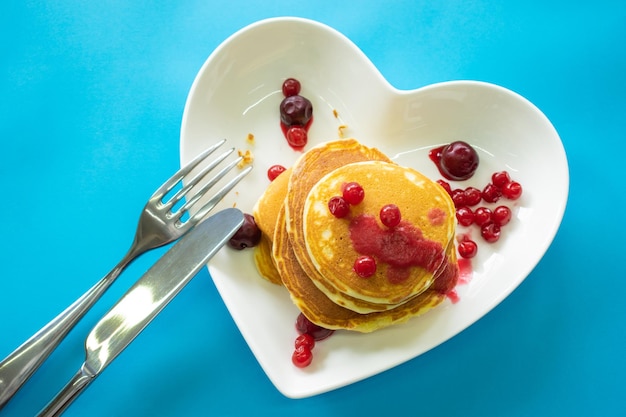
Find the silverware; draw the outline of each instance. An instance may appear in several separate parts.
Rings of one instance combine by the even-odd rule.
[[[252,167],[247,167],[223,187],[203,206],[192,216],[188,214],[190,209],[235,166],[240,162],[242,158],[237,159],[227,165],[205,184],[200,187],[198,183],[229,156],[235,148],[228,150],[204,167],[193,177],[191,172],[226,141],[222,140],[202,153],[168,180],[151,196],[140,217],[134,240],[129,250],[119,263],[104,277],[77,300],[25,342],[0,363],[0,410],[6,404],[87,312],[96,303],[124,269],[137,257],[149,250],[172,242],[180,238],[199,222],[249,171]],[[175,209],[184,196],[187,200],[180,208]]]
[[[183,288],[230,238],[243,223],[243,213],[237,209],[229,208],[218,213],[199,224],[168,251],[116,304],[96,325],[87,337],[85,343],[86,359],[80,369],[68,383],[38,416],[59,416],[82,392],[135,338]]]

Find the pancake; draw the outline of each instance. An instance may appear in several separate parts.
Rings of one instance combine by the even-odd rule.
[[[275,284],[282,285],[279,273],[276,269],[272,255],[272,242],[278,213],[282,208],[287,192],[288,181],[291,174],[291,168],[289,168],[275,178],[268,186],[253,208],[253,215],[256,223],[262,233],[260,244],[254,247],[254,260],[258,271],[263,278]]]
[[[289,179],[288,190],[284,205],[285,209],[285,222],[287,231],[293,250],[303,269],[318,285],[323,285],[324,279],[319,273],[309,256],[305,241],[303,216],[306,197],[310,191],[320,179],[330,172],[345,165],[357,162],[376,160],[391,163],[390,159],[383,153],[377,149],[364,146],[354,139],[343,139],[320,144],[304,153],[296,162],[292,168],[292,172]],[[372,306],[366,299],[356,304],[347,302],[345,306],[362,312],[383,310],[389,308],[383,304]]]
[[[442,302],[457,283],[458,269],[454,239],[454,207],[448,195],[439,185],[428,180],[420,174],[394,164],[379,150],[362,145],[353,139],[343,139],[318,145],[302,155],[288,172],[283,173],[272,182],[255,206],[253,213],[263,235],[261,242],[255,249],[255,262],[261,275],[270,282],[281,283],[285,286],[293,302],[310,321],[326,328],[370,332],[390,325],[397,324],[424,313]],[[353,276],[352,265],[356,252],[349,236],[351,218],[337,219],[327,213],[328,196],[338,184],[354,180],[355,174],[366,190],[366,199],[358,206],[352,206],[351,217],[369,216],[370,212],[377,213],[382,205],[390,203],[390,195],[400,207],[403,218],[419,232],[419,238],[435,243],[437,256],[420,271],[415,265],[397,289],[387,282],[382,283],[383,293],[368,289],[365,280],[351,282],[353,278],[340,278],[347,271]],[[389,278],[383,261],[378,277],[369,277],[370,281]],[[334,257],[324,257],[327,251],[339,254],[350,262],[336,262]],[[407,180],[413,192],[409,193],[399,191]],[[348,238],[323,242],[329,234]],[[415,205],[421,206],[420,210],[413,210]]]
[[[285,226],[284,219],[281,212],[274,237],[273,254],[277,268],[293,302],[308,319],[318,325],[328,329],[344,329],[367,333],[389,326],[405,322],[411,318],[421,315],[440,304],[446,297],[446,292],[455,286],[458,275],[458,268],[456,262],[454,245],[450,245],[446,254],[445,268],[441,268],[441,272],[437,277],[432,287],[398,307],[385,311],[362,314],[338,305],[329,298],[313,283],[301,266],[294,252]]]
[[[276,268],[272,252],[272,243],[268,237],[263,233],[261,239],[258,245],[254,247],[254,261],[258,272],[263,278],[274,284],[282,285],[282,280],[278,271]]]
[[[335,302],[361,313],[393,308],[407,301],[426,290],[432,283],[444,259],[444,254],[454,236],[456,222],[454,204],[445,190],[439,185],[415,170],[390,163],[379,161],[366,161],[345,165],[330,172],[317,182],[306,197],[303,212],[303,235],[308,257],[318,273],[309,275],[318,288]],[[365,198],[360,204],[351,206],[349,217],[337,219],[330,212],[327,204],[331,197],[341,194],[342,185],[353,181],[359,183],[365,191]],[[399,207],[403,222],[393,228],[386,228],[377,217],[382,206],[392,203]],[[367,278],[360,277],[353,270],[354,261],[361,255],[371,255],[377,260],[376,274]],[[353,305],[353,299],[364,301],[369,304]]]
[[[271,241],[273,238],[275,225],[279,210],[282,208],[287,192],[292,169],[289,168],[276,177],[268,186],[262,195],[257,201],[253,209],[253,214],[255,222],[264,235]]]

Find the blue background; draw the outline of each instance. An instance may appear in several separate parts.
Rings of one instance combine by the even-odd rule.
[[[624,208],[623,173],[626,107],[626,4],[622,1],[598,1],[578,5],[569,1],[497,1],[309,2],[105,1],[3,1],[0,6],[0,170],[3,220],[0,253],[0,358],[5,356],[118,263],[130,243],[139,213],[152,190],[179,167],[179,129],[186,96],[198,69],[213,50],[232,33],[261,18],[289,15],[311,18],[334,27],[358,44],[395,88],[410,89],[445,80],[474,79],[498,84],[524,95],[546,114],[561,135],[569,159],[571,180],[569,203],[559,232],[543,260],[515,292],[475,325],[428,353],[380,375],[332,392],[304,400],[290,400],[278,393],[258,365],[230,317],[205,269],[68,410],[67,416],[150,416],[249,415],[268,412],[278,415],[323,416],[346,415],[513,416],[625,416],[626,276],[624,269]],[[132,265],[33,378],[0,413],[1,417],[34,415],[71,376],[83,360],[82,339],[100,316],[161,254],[162,250],[149,253]],[[550,167],[537,167],[550,181]]]

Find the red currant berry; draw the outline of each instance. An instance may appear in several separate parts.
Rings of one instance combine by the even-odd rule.
[[[445,189],[448,194],[451,194],[452,190],[450,184],[444,180],[439,179],[439,180],[435,181]]]
[[[295,327],[299,334],[308,334],[312,336],[315,341],[320,341],[325,339],[331,335],[335,331],[333,330],[324,328],[312,322],[301,312],[297,317]]]
[[[387,227],[391,228],[395,227],[399,224],[401,220],[401,216],[400,209],[394,204],[387,204],[380,209],[379,215],[381,222]]]
[[[511,179],[507,171],[502,171],[498,172],[495,172],[492,176],[492,182],[496,187],[501,188],[505,185],[511,181]]]
[[[283,172],[287,169],[284,166],[280,165],[273,165],[268,169],[267,174],[268,177],[271,182]]]
[[[493,222],[500,226],[504,226],[504,225],[508,224],[512,217],[512,213],[509,207],[505,206],[498,206],[493,210],[492,217]]]
[[[300,93],[301,85],[299,81],[293,78],[288,78],[283,82],[282,87],[282,92],[285,97],[293,96],[298,94]]]
[[[498,225],[492,222],[486,224],[481,227],[481,235],[486,242],[492,243],[497,242],[500,236],[501,229]]]
[[[329,200],[328,204],[329,210],[334,217],[339,218],[344,218],[349,214],[350,210],[350,205],[343,197],[335,196]]]
[[[463,258],[473,258],[477,253],[477,248],[478,250],[477,244],[473,241],[469,239],[463,239],[458,245],[458,249],[459,255]]]
[[[462,226],[470,226],[474,221],[474,213],[469,207],[463,206],[465,207],[461,207],[456,210],[456,216],[458,223]]]
[[[510,200],[517,200],[522,194],[522,187],[520,183],[513,181],[504,186],[502,190],[502,195],[503,193],[504,197]]]
[[[490,183],[483,189],[482,193],[482,197],[486,202],[493,203],[497,202],[502,195],[502,191],[494,185]]]
[[[353,269],[356,274],[362,278],[368,278],[374,275],[376,271],[376,262],[371,256],[364,255],[357,258],[354,264]]]
[[[301,126],[295,125],[297,126],[292,126],[287,129],[286,136],[289,145],[295,148],[302,148],[307,144],[308,138],[307,132],[305,128]]]
[[[355,182],[350,182],[345,184],[343,188],[343,197],[349,204],[353,205],[357,205],[363,201],[364,197],[364,190],[361,185]]]
[[[478,207],[474,212],[474,223],[480,227],[484,226],[492,221],[492,212],[489,208],[483,207]]]
[[[302,346],[306,347],[307,349],[311,350],[314,348],[315,344],[315,340],[313,336],[307,333],[303,333],[296,337],[294,344],[295,348],[296,349],[297,349]]]
[[[460,189],[453,189],[450,194],[456,208],[462,207],[466,205],[465,196],[464,190]]]
[[[482,198],[482,194],[480,190],[478,188],[472,187],[467,187],[464,191],[464,196],[465,204],[468,206],[474,206],[480,203]]]
[[[310,365],[312,361],[313,356],[312,351],[304,346],[299,346],[301,347],[295,349],[292,355],[292,361],[295,366],[300,368],[304,368]]]

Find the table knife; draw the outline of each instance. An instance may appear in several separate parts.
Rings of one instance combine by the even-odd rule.
[[[239,209],[228,208],[204,220],[178,242],[133,285],[112,308],[95,326],[87,337],[85,343],[86,358],[80,369],[50,403],[40,412],[39,416],[59,416],[84,390],[135,338],[181,290],[232,236],[243,223],[243,214]]]

